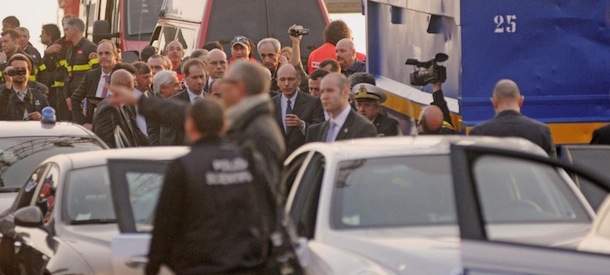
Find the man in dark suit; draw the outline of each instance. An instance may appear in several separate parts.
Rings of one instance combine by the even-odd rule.
[[[105,99],[108,95],[107,83],[109,82],[112,69],[117,62],[118,54],[118,50],[113,42],[104,39],[97,47],[97,53],[99,60],[100,67],[86,72],[84,77],[74,92],[70,97],[72,104],[72,114],[74,122],[80,124],[89,129],[92,129],[92,123],[95,110],[98,106],[101,100]],[[86,97],[87,103],[85,112],[83,114],[82,103]]]
[[[321,86],[321,94],[320,98],[323,106],[330,116],[329,120],[309,127],[306,137],[306,142],[332,142],[338,140],[343,140],[368,137],[377,137],[377,132],[375,126],[367,119],[351,109],[348,101],[350,92],[349,82],[346,77],[338,73],[330,73],[322,79]]]
[[[97,109],[93,118],[94,132],[101,139],[111,148],[121,147],[116,138],[115,132],[118,126],[121,137],[120,141],[124,143],[123,146],[128,147],[148,146],[148,141],[145,135],[139,130],[135,119],[135,115],[129,107],[116,98],[110,97],[101,101]],[[134,79],[133,74],[124,69],[120,69],[112,73],[110,85],[123,87],[133,93],[134,85]]]
[[[197,59],[190,59],[183,65],[184,74],[185,88],[177,94],[168,98],[169,100],[173,100],[181,103],[187,106],[193,103],[198,99],[202,99],[205,97],[204,88],[205,84],[207,81],[207,72],[203,63]],[[159,139],[159,145],[171,146],[172,145],[183,145],[187,144],[185,137],[183,124],[161,124]]]
[[[480,135],[502,137],[519,137],[524,138],[538,145],[547,152],[549,156],[556,157],[556,149],[551,136],[549,128],[544,124],[529,118],[520,113],[520,109],[524,101],[524,97],[522,96],[516,83],[511,80],[503,79],[498,82],[495,86],[491,100],[497,115],[491,120],[487,121],[476,126],[470,131],[470,135]]]
[[[356,103],[358,113],[362,115],[371,121],[375,125],[377,132],[380,137],[387,136],[395,136],[402,135],[398,121],[389,117],[385,114],[381,113],[381,103],[385,101],[386,97],[384,91],[373,85],[366,83],[361,83],[355,85],[352,89]]]
[[[597,129],[593,132],[592,137],[590,144],[610,144],[610,124],[605,126]]]
[[[305,134],[307,129],[310,125],[319,123],[324,121],[324,115],[321,103],[319,99],[299,90],[298,86],[301,81],[298,71],[293,64],[284,64],[277,71],[277,83],[282,93],[272,98],[275,109],[275,119],[285,138],[286,150],[286,157],[299,147],[305,143]]]
[[[42,109],[49,106],[46,96],[48,89],[44,86],[40,87],[35,85],[36,81],[30,81],[29,78],[32,67],[32,63],[28,57],[19,53],[14,55],[10,58],[4,73],[5,84],[0,85],[0,120],[11,120],[15,121],[24,120],[41,120]],[[13,71],[11,74],[8,74],[9,69]]]

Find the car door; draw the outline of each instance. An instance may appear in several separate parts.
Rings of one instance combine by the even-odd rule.
[[[586,252],[579,252],[574,249],[552,247],[495,238],[491,223],[488,219],[490,204],[484,190],[486,185],[491,184],[498,179],[499,175],[493,175],[489,177],[482,177],[486,172],[482,167],[491,167],[495,165],[504,165],[503,169],[513,172],[524,173],[517,167],[528,167],[534,171],[543,171],[538,174],[554,176],[561,174],[562,168],[569,173],[573,173],[594,183],[606,191],[610,190],[609,181],[591,171],[583,170],[571,165],[554,160],[524,153],[469,145],[462,145],[452,144],[451,149],[452,175],[454,180],[454,190],[461,241],[460,251],[465,274],[607,274],[610,269],[610,256]],[[518,207],[506,204],[504,208]],[[515,165],[506,165],[510,163]]]
[[[164,180],[165,171],[170,161],[157,161],[112,159],[107,162],[110,179],[110,186],[113,200],[113,204],[119,228],[120,234],[112,239],[112,260],[114,274],[143,274],[146,263],[154,217],[154,213],[161,188]],[[166,272],[162,270],[162,274]]]

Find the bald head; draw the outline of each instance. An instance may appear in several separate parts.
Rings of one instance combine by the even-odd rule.
[[[356,55],[355,46],[352,40],[347,38],[340,40],[337,44],[335,49],[337,61],[343,70],[347,69],[353,64],[356,59]]]
[[[442,128],[444,117],[442,112],[440,108],[434,105],[426,106],[422,111],[420,115],[419,124],[421,125],[423,133],[431,133],[438,132]]]
[[[133,74],[128,71],[124,69],[120,69],[112,73],[110,81],[111,85],[121,86],[126,87],[130,89],[134,89],[134,78]]]
[[[497,112],[509,109],[520,111],[519,110],[523,102],[523,98],[521,94],[517,84],[513,81],[508,79],[501,79],[496,85],[493,91],[492,101]]]

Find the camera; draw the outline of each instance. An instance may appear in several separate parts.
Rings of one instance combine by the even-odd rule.
[[[11,76],[24,75],[26,74],[26,69],[21,68],[19,69],[10,69],[7,71],[7,75]]]
[[[418,68],[422,68],[424,69],[419,69],[414,72],[410,74],[410,79],[411,85],[419,86],[423,86],[427,84],[437,82],[437,81],[444,82],[446,79],[446,67],[442,66],[437,63],[444,62],[448,60],[448,55],[443,53],[437,53],[434,59],[423,62],[416,59],[407,59],[405,65],[413,65]]]
[[[300,26],[295,26],[290,28],[289,30],[289,34],[292,36],[308,35],[309,31],[309,29],[299,25]]]

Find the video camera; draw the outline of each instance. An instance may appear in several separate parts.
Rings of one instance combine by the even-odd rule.
[[[297,25],[292,27],[289,30],[289,34],[292,36],[296,37],[302,35],[308,35],[310,30],[307,28],[303,28],[303,26]]]
[[[26,69],[22,68],[18,68],[20,69],[10,69],[7,71],[7,75],[11,76],[24,75],[26,74]]]
[[[423,86],[427,84],[437,82],[437,81],[444,82],[446,79],[446,67],[436,64],[439,62],[444,62],[448,60],[448,55],[443,53],[437,53],[433,59],[423,62],[416,59],[407,59],[405,65],[413,65],[419,68],[425,68],[423,69],[419,69],[414,72],[410,74],[410,79],[411,85],[419,86]]]

